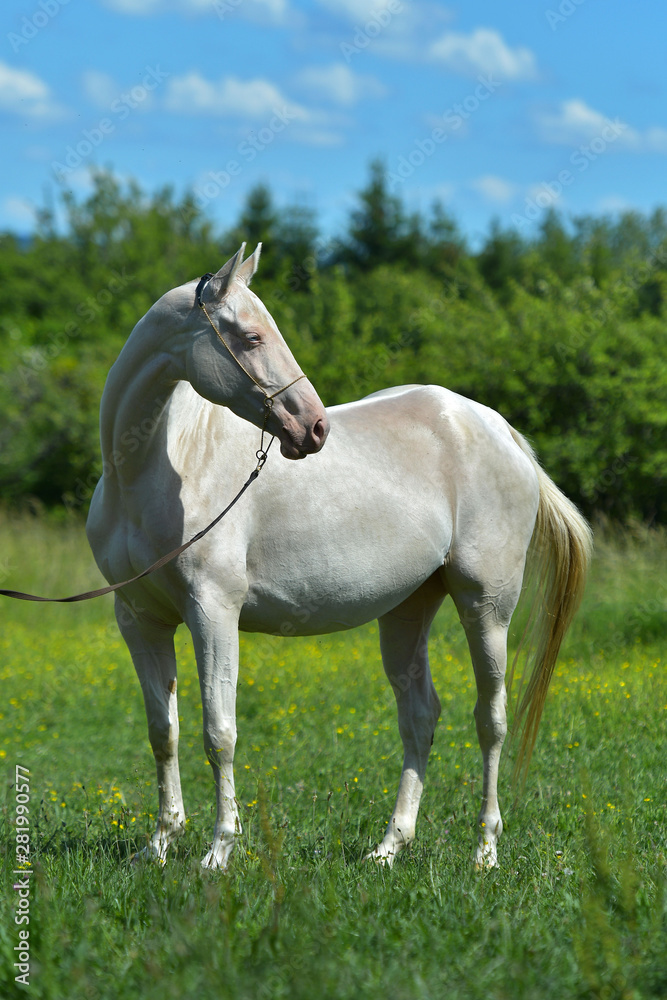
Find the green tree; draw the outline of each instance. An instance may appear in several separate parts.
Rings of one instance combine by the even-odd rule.
[[[347,233],[337,259],[354,268],[365,271],[384,264],[391,263],[406,267],[415,267],[419,261],[422,237],[421,222],[417,215],[406,216],[401,199],[389,192],[386,166],[377,158],[370,165],[370,179],[366,188],[359,192],[359,205],[351,214]]]
[[[514,230],[502,230],[498,220],[492,220],[489,235],[476,260],[479,271],[487,285],[496,293],[501,301],[508,302],[513,294],[514,287],[524,280],[526,272],[526,244],[520,235]]]
[[[558,213],[552,208],[545,215],[540,225],[540,233],[535,247],[537,255],[550,271],[562,281],[567,283],[573,280],[579,272],[579,262],[575,239],[569,235]]]

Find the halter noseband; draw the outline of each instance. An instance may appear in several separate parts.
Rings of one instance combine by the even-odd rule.
[[[264,396],[264,419],[261,431],[261,438],[260,447],[256,454],[258,461],[257,469],[261,469],[265,462],[273,439],[273,434],[266,449],[264,449],[264,438],[268,421],[271,414],[275,397],[285,391],[301,379],[307,376],[302,374],[272,394],[269,394],[266,390],[243,364],[230,348],[210,316],[202,299],[203,290],[214,275],[210,272],[201,276],[196,289],[196,302],[203,311],[218,338],[240,368],[260,390]]]

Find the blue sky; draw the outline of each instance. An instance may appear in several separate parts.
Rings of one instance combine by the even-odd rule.
[[[667,6],[657,0],[516,0],[508,5],[479,0],[457,5],[420,0],[23,0],[3,5],[0,38],[0,109],[4,150],[0,163],[0,228],[26,233],[32,228],[35,209],[67,188],[82,197],[89,188],[89,166],[109,166],[122,178],[135,178],[146,191],[171,184],[179,195],[189,187],[221,229],[235,222],[249,188],[261,181],[269,184],[279,205],[298,202],[315,208],[323,233],[333,236],[343,228],[373,157],[384,157],[394,190],[410,209],[428,210],[435,197],[441,199],[474,245],[482,239],[493,216],[530,234],[541,211],[551,203],[568,215],[652,209],[667,202],[665,183],[667,160]]]

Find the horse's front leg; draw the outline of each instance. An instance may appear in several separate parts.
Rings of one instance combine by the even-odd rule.
[[[226,868],[236,837],[242,832],[235,794],[233,764],[236,740],[236,697],[239,652],[238,633],[238,613],[223,609],[221,600],[217,607],[204,610],[199,605],[194,620],[188,621],[193,637],[202,699],[204,748],[214,776],[217,806],[213,842],[211,848],[202,861],[202,867]]]
[[[128,646],[143,692],[150,741],[156,765],[159,799],[158,816],[155,830],[147,847],[138,856],[165,862],[169,846],[185,829],[185,817],[181,789],[178,761],[179,722],[176,690],[177,676],[174,642],[175,627],[148,622],[135,615],[121,598],[116,597],[116,615],[120,631]]]

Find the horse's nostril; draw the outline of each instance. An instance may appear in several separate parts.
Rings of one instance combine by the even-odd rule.
[[[321,447],[325,439],[327,431],[323,419],[319,419],[314,425],[312,429],[312,435],[317,445]]]

